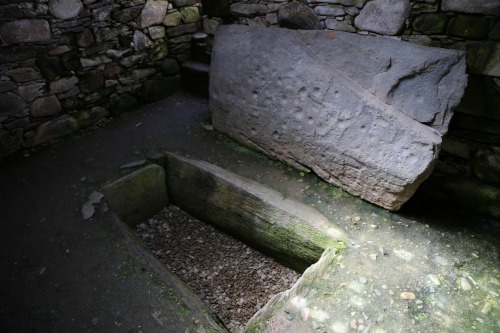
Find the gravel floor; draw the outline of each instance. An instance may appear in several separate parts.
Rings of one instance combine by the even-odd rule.
[[[291,287],[301,275],[294,271],[277,263],[272,259],[249,247],[239,241],[196,219],[174,206],[169,206],[146,222],[138,225],[137,231],[140,236],[148,245],[156,256],[193,289],[203,301],[211,305],[216,312],[232,332],[239,332],[258,309],[265,305],[272,296]]]

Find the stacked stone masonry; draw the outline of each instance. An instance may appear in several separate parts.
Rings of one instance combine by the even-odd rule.
[[[32,147],[100,122],[110,116],[134,109],[140,105],[166,97],[180,86],[180,63],[190,57],[191,36],[201,30],[201,2],[196,0],[68,0],[7,1],[2,0],[0,4],[0,156],[5,156],[26,147]]]

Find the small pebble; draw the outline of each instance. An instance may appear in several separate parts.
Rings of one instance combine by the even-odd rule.
[[[414,293],[410,292],[402,292],[401,294],[401,298],[407,300],[414,300],[416,297]]]
[[[364,277],[360,277],[359,280],[360,283],[365,284],[367,283],[367,279]]]

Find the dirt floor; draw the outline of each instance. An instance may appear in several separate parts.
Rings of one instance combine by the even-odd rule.
[[[112,237],[106,225],[106,215],[97,215],[89,221],[83,221],[80,210],[90,192],[130,171],[119,167],[126,163],[149,158],[164,150],[207,161],[263,184],[314,207],[347,232],[352,240],[350,253],[357,251],[392,280],[391,272],[398,272],[397,264],[411,276],[415,272],[426,275],[425,288],[439,282],[443,295],[452,290],[457,296],[449,306],[454,319],[465,313],[479,327],[498,327],[500,221],[470,213],[458,206],[445,206],[441,202],[431,201],[419,193],[406,204],[400,212],[391,213],[355,198],[309,174],[304,174],[249,150],[211,129],[207,100],[182,92],[106,124],[104,128],[70,137],[8,160],[0,169],[0,204],[2,225],[0,257],[0,332],[185,332],[195,320],[189,312],[183,317],[178,315],[179,304],[141,263],[136,262],[122,243]],[[370,293],[390,295],[390,291],[399,296],[404,292],[419,293],[417,284],[387,290],[375,283],[377,278],[363,272],[370,272],[356,263],[344,262],[346,283],[371,287]],[[366,320],[359,311],[349,319],[358,331]],[[415,302],[415,316],[422,312]],[[464,331],[473,331],[472,325]]]

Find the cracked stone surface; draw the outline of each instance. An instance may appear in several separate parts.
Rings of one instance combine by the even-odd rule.
[[[446,133],[453,109],[460,101],[466,82],[464,53],[458,51],[424,47],[394,40],[339,32],[317,31],[297,31],[240,26],[225,26],[219,29],[214,44],[210,81],[210,106],[214,128],[302,170],[311,170],[329,182],[342,187],[351,193],[390,210],[397,210],[411,197],[419,185],[431,172],[440,147],[441,135]]]

